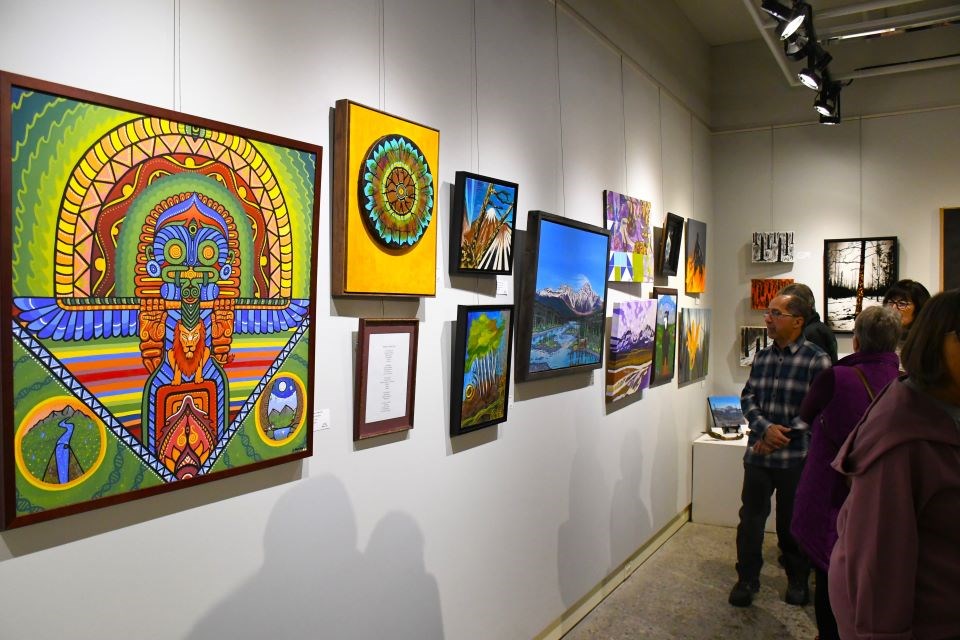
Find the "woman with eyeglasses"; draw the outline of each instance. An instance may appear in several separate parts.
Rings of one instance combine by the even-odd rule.
[[[901,354],[907,376],[894,381],[880,394],[842,446],[832,466],[851,480],[850,492],[838,516],[838,540],[830,559],[829,582],[830,600],[842,639],[882,638],[944,639],[960,637],[960,460],[960,288],[934,295],[923,307],[912,326]]]
[[[912,323],[931,296],[925,286],[915,280],[903,279],[894,284],[886,293],[883,300],[883,305],[894,307],[900,312],[903,330],[901,340],[905,340]]]

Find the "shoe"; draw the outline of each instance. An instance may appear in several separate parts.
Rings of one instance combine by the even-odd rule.
[[[801,606],[808,604],[809,600],[809,588],[806,581],[793,580],[789,580],[787,589],[783,600],[788,604],[792,605]]]
[[[751,605],[754,594],[758,592],[760,586],[758,580],[749,581],[743,580],[739,580],[733,587],[728,598],[729,604],[739,607],[747,607]]]

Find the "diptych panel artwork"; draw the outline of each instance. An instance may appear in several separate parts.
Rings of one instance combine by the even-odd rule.
[[[515,218],[518,184],[465,172],[457,171],[456,176],[450,240],[450,269],[454,273],[495,274],[512,274]]]
[[[824,288],[825,298],[824,321],[834,332],[852,332],[856,318],[864,308],[881,304],[885,293],[898,279],[898,246],[896,237],[879,237],[873,238],[824,240]]]
[[[766,310],[770,301],[774,298],[779,290],[788,285],[794,283],[794,279],[751,279],[751,308],[755,310]]]
[[[331,290],[335,296],[434,296],[436,289],[436,253],[437,231],[436,213],[439,131],[347,100],[338,100],[335,112],[335,134]]]
[[[517,379],[521,381],[541,377],[597,368],[602,364],[606,301],[606,267],[609,250],[609,233],[601,228],[539,211],[531,211],[527,225],[528,243],[525,255],[518,331],[517,350]]]
[[[740,328],[740,349],[739,364],[743,367],[750,367],[757,353],[769,345],[769,340],[766,327],[762,326],[744,326]]]
[[[960,208],[946,208],[941,210],[941,290],[960,288]]]
[[[705,223],[691,219],[687,219],[685,290],[686,294],[701,293],[706,291],[706,283],[707,265],[706,261],[707,239],[707,228]]]
[[[618,401],[645,388],[649,387],[652,373],[657,317],[657,300],[645,299],[614,304],[609,345],[610,352],[606,374],[606,401],[610,403]]]
[[[673,379],[676,354],[677,335],[677,291],[673,289],[654,288],[653,294],[657,299],[656,320],[656,330],[653,379],[650,385],[657,385]]]
[[[708,370],[711,310],[707,309],[683,309],[680,318],[680,324],[678,354],[678,383],[683,384],[696,381],[706,377]]]
[[[779,262],[790,263],[794,262],[794,232],[753,232],[752,237],[752,263],[775,263]]]
[[[457,331],[453,357],[451,405],[451,436],[459,435],[506,421],[509,393],[510,349],[512,342],[513,306],[462,306],[458,307]]]
[[[607,272],[609,281],[624,282],[652,282],[654,266],[653,237],[651,222],[651,203],[624,195],[613,191],[604,191],[604,204],[606,225],[611,234],[611,244]]]
[[[10,142],[2,159],[4,179],[12,188],[0,204],[0,224],[17,233],[4,235],[12,260],[0,285],[5,326],[3,375],[4,524],[17,526],[168,489],[311,454],[312,377],[314,264],[321,148],[50,83],[2,74],[3,137]]]

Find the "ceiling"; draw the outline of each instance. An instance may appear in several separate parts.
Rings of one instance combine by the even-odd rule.
[[[935,67],[960,65],[960,1],[950,0],[807,0],[813,9],[813,20],[819,41],[834,58],[830,66],[834,79],[844,80],[883,75],[918,72]],[[783,72],[785,81],[792,85],[797,84],[795,72],[804,65],[789,60],[784,54],[775,30],[776,21],[760,9],[761,0],[674,0],[710,46],[719,46],[762,38]],[[853,34],[892,28],[886,33],[865,37],[848,37]],[[782,4],[790,5],[790,0],[781,0]]]

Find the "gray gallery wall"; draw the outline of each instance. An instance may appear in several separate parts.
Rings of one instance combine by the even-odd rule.
[[[330,409],[331,429],[315,432],[315,456],[298,463],[0,534],[0,636],[12,638],[200,638],[289,637],[528,638],[543,630],[690,503],[691,441],[705,424],[705,399],[713,382],[658,387],[616,412],[605,409],[602,372],[512,386],[508,423],[451,441],[448,435],[450,345],[457,304],[507,302],[490,279],[449,277],[446,267],[450,185],[458,168],[518,181],[520,212],[538,208],[599,225],[601,192],[609,188],[651,201],[657,225],[667,211],[708,222],[708,292],[698,300],[683,296],[681,307],[724,300],[718,266],[730,266],[712,204],[716,151],[702,116],[708,93],[706,49],[675,9],[650,9],[649,16],[673,33],[688,34],[692,47],[678,57],[672,43],[647,36],[629,60],[614,45],[623,34],[600,36],[583,15],[598,25],[618,23],[587,3],[555,4],[540,0],[344,0],[340,1],[88,0],[82,3],[0,0],[0,68],[323,145],[315,394],[316,407]],[[330,109],[338,98],[349,98],[440,128],[438,296],[418,301],[330,299]],[[415,429],[407,435],[355,447],[352,438],[353,351],[358,316],[418,316],[420,327]],[[650,286],[612,286],[612,301],[649,295]],[[658,284],[683,288],[677,277]]]

